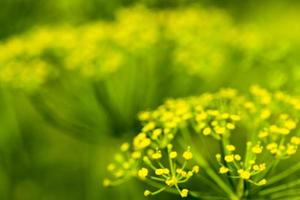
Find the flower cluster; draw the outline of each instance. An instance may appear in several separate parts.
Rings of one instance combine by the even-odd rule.
[[[270,172],[281,159],[285,159],[296,153],[300,140],[296,133],[299,115],[299,110],[297,106],[298,99],[280,92],[282,98],[278,98],[278,92],[272,93],[258,86],[252,86],[248,95],[240,95],[235,89],[223,89],[215,93],[206,93],[202,95],[174,100],[168,100],[154,111],[147,111],[140,113],[139,118],[143,125],[141,132],[133,139],[131,151],[126,153],[130,156],[129,163],[135,160],[134,173],[130,169],[125,178],[129,174],[136,176],[150,185],[158,189],[154,191],[150,190],[145,191],[145,196],[154,195],[164,191],[170,191],[174,190],[184,198],[188,195],[197,196],[198,194],[180,185],[202,176],[202,172],[196,176],[200,168],[203,172],[208,174],[213,181],[220,185],[231,198],[251,196],[250,188],[267,185]],[[217,163],[219,168],[217,172],[212,171],[205,157],[196,145],[198,140],[206,141],[209,136],[220,146],[220,152],[216,154]],[[224,175],[238,191],[230,191],[223,181],[217,174]],[[129,146],[124,144],[122,148],[128,150]],[[286,109],[282,109],[283,103]],[[119,178],[115,182],[120,182]]]
[[[76,27],[61,26],[53,27],[39,27],[21,35],[11,38],[0,44],[0,81],[17,88],[34,89],[51,79],[58,76],[67,69],[67,72],[74,71],[86,77],[98,80],[102,80],[121,69],[135,64],[137,59],[149,62],[152,67],[162,60],[174,55],[175,61],[170,62],[170,70],[188,75],[193,75],[207,81],[218,81],[220,73],[228,69],[235,70],[233,66],[236,66],[243,70],[256,71],[250,67],[256,66],[258,61],[263,62],[262,70],[274,65],[280,66],[281,61],[290,59],[294,48],[290,43],[283,49],[276,39],[269,41],[262,32],[255,31],[251,32],[247,28],[239,26],[233,23],[229,15],[220,10],[214,9],[208,10],[196,8],[188,8],[177,10],[170,10],[154,11],[141,7],[126,8],[117,12],[113,21],[101,21]],[[283,67],[268,71],[279,71],[275,75],[287,76],[283,71]],[[282,78],[282,81],[273,87],[278,87],[285,83],[287,78]],[[261,59],[260,55],[268,55]],[[166,55],[161,55],[162,50]],[[297,67],[293,65],[292,70]],[[273,59],[268,60],[269,56]],[[275,76],[270,74],[271,78]]]

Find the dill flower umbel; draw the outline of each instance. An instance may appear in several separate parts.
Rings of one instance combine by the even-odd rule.
[[[163,191],[177,193],[183,198],[190,195],[201,198],[201,188],[196,188],[200,191],[195,191],[193,187],[187,188],[185,183],[201,180],[205,177],[203,173],[225,193],[230,199],[254,198],[262,198],[269,194],[267,188],[276,181],[286,177],[293,172],[280,172],[278,176],[272,173],[281,159],[285,159],[296,153],[300,140],[296,133],[299,116],[298,99],[293,97],[282,95],[278,99],[278,93],[272,93],[258,86],[252,86],[249,94],[243,95],[232,89],[223,89],[215,93],[206,93],[202,95],[187,98],[167,100],[164,104],[153,111],[140,112],[139,118],[143,124],[142,131],[133,139],[133,146],[129,154],[139,152],[139,156],[132,160],[135,165],[131,169],[137,173],[126,173],[125,178],[137,176],[155,189],[146,189],[143,195],[148,196],[155,195]],[[216,157],[218,168],[215,172],[207,160],[206,149],[200,147],[198,141],[202,141],[203,145],[206,140],[211,140],[221,147]],[[117,179],[109,179],[110,186],[125,179],[114,175]],[[285,110],[280,106],[285,103]],[[253,191],[262,191],[257,193]]]

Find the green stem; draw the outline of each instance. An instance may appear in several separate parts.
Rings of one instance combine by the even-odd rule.
[[[300,179],[297,180],[289,183],[283,184],[269,189],[263,190],[261,193],[260,191],[260,195],[266,195],[274,193],[280,191],[284,190],[300,185]]]
[[[273,176],[272,178],[268,180],[268,185],[272,184],[281,180],[285,178],[299,170],[300,170],[300,162],[290,168],[282,172],[277,175]]]
[[[279,197],[283,198],[285,196],[291,196],[295,195],[296,196],[300,196],[300,192],[299,189],[291,189],[293,190],[288,190],[279,192],[274,194],[272,194],[270,198],[281,198]]]
[[[212,169],[208,164],[206,161],[198,151],[197,154],[194,155],[195,160],[205,171],[218,185],[229,197],[232,200],[236,200],[240,199],[236,196],[232,190]],[[183,136],[186,141],[187,142],[192,145],[193,144],[192,139],[188,130],[185,127],[181,129]],[[195,147],[194,149],[196,149]]]
[[[244,188],[245,184],[244,186],[244,180],[242,179],[241,178],[237,187],[237,195],[239,199],[242,199],[244,195]]]

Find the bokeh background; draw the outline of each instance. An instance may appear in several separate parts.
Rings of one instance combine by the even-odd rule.
[[[272,90],[284,90],[295,95],[300,95],[300,67],[299,56],[300,28],[299,1],[218,0],[71,0],[1,0],[0,13],[0,77],[1,81],[0,100],[0,200],[104,200],[108,199],[133,200],[143,199],[143,185],[134,181],[117,188],[102,188],[102,181],[106,174],[106,167],[122,141],[131,138],[140,127],[136,117],[139,111],[155,108],[168,98],[199,94],[205,91],[213,91],[222,87],[234,87],[243,91],[253,84],[259,84]],[[47,60],[56,71],[46,80],[35,80],[35,61]],[[68,46],[63,53],[51,52],[45,56],[46,49],[38,47],[50,38],[42,34],[46,32],[55,35],[50,41],[50,49],[55,49],[52,44]],[[91,72],[84,70],[88,67],[98,68],[98,59],[107,61],[105,66],[108,71]],[[108,43],[93,43],[103,31],[107,31]],[[60,65],[76,65],[79,70],[67,71]],[[117,63],[119,69],[110,71],[116,64],[117,56],[122,56],[123,64]],[[174,199],[178,197],[166,194],[152,199]],[[66,41],[68,33],[72,36],[76,35],[72,40]],[[152,34],[161,34],[152,42]],[[28,50],[37,50],[32,58]],[[16,53],[17,49],[22,49],[22,53]],[[84,50],[92,48],[87,54]],[[38,34],[43,35],[36,40]],[[67,62],[61,62],[66,57]]]

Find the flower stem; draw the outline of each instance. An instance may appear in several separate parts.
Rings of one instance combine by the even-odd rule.
[[[272,184],[285,178],[299,170],[300,170],[300,162],[298,163],[287,170],[284,171],[274,176],[268,180],[268,185]]]
[[[300,179],[298,179],[298,180],[284,184],[268,189],[264,190],[261,192],[259,193],[262,195],[266,195],[274,193],[280,191],[295,187],[296,186],[300,185]]]

